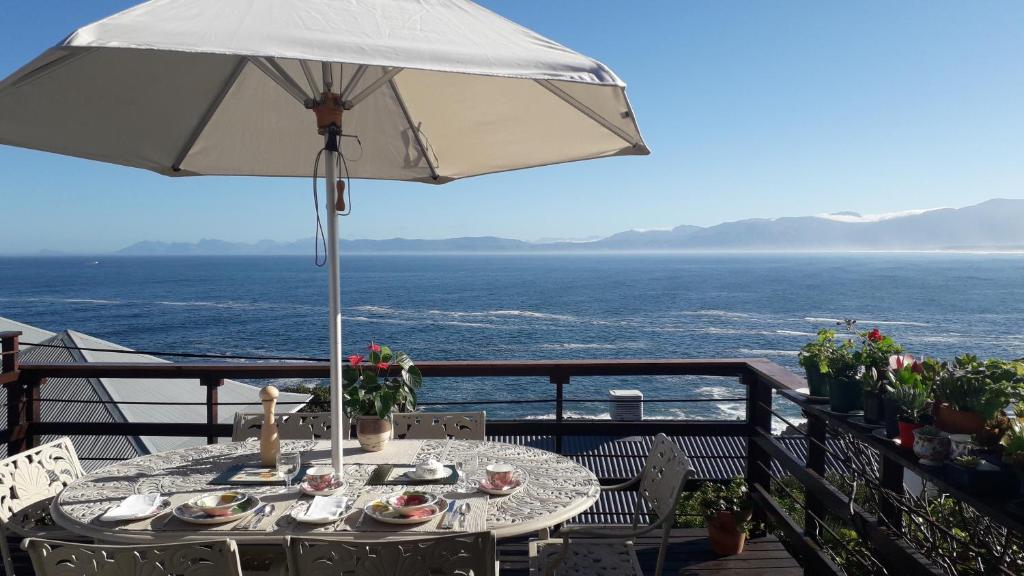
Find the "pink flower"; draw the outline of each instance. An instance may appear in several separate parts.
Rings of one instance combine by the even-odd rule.
[[[364,358],[362,355],[355,354],[348,356],[347,361],[352,366],[357,366],[362,363]]]
[[[389,368],[389,364],[386,362],[381,362],[376,365],[377,370],[382,371],[387,371]]]
[[[879,342],[883,340],[883,336],[880,331],[876,328],[867,334],[867,339],[872,342]]]
[[[371,352],[375,352],[378,353],[382,350],[380,345],[375,343],[371,343],[368,348]]]

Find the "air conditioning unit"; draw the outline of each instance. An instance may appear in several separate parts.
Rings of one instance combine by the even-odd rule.
[[[608,390],[608,397],[611,405],[610,412],[612,421],[639,421],[643,420],[643,394],[638,390]]]

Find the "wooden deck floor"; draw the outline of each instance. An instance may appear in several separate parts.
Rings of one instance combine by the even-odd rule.
[[[772,536],[749,540],[742,554],[728,557],[720,557],[711,552],[705,529],[675,529],[672,535],[665,567],[664,576],[759,576],[765,574],[772,576],[802,576],[803,570],[777,539]],[[502,576],[525,576],[529,573],[524,543],[518,542],[499,543]],[[645,575],[652,576],[655,572],[657,551],[660,539],[656,537],[645,537],[637,540],[638,555]]]

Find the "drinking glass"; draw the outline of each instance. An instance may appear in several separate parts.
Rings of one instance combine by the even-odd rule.
[[[301,455],[297,452],[281,452],[278,457],[277,464],[277,471],[284,476],[285,482],[286,490],[290,490],[292,486],[292,480],[298,471],[301,465]]]
[[[460,481],[468,490],[473,491],[473,488],[470,483],[470,476],[474,474],[479,467],[479,458],[477,454],[468,453],[462,455],[459,460],[455,463],[459,476]]]

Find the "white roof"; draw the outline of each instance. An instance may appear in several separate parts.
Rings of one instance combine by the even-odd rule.
[[[116,402],[205,402],[206,392],[197,379],[146,379],[101,378],[89,380],[101,384],[105,396]],[[116,404],[116,410],[122,414],[125,422],[201,423],[206,421],[205,405],[176,405]],[[132,353],[131,349],[77,331],[67,330],[67,334],[74,346],[81,348],[98,348],[116,350],[112,352],[78,351],[83,362],[146,363],[171,363],[166,360],[152,356]],[[221,406],[218,411],[218,422],[232,424],[235,412],[262,412],[258,396],[259,388],[251,385],[226,379],[219,390],[218,400],[225,403],[248,402],[252,404],[233,406]],[[203,444],[205,438],[151,437],[139,438],[150,453]],[[54,333],[0,317],[0,331],[19,330],[25,334],[21,338],[27,342],[40,342]],[[281,393],[278,402],[307,402],[311,396],[305,394]],[[277,412],[294,412],[301,408],[301,404],[283,404],[278,407]]]

